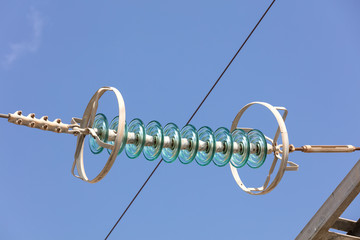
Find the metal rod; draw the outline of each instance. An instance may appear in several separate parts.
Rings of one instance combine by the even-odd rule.
[[[356,147],[352,145],[304,145],[304,146],[296,148],[295,147],[295,151],[301,151],[307,153],[338,153],[353,152],[360,149],[359,147]]]
[[[10,115],[8,114],[0,114],[0,118],[9,118]]]

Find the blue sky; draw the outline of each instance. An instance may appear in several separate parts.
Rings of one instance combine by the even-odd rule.
[[[125,100],[127,121],[140,117],[145,124],[155,119],[163,125],[174,121],[181,129],[271,1],[109,1],[105,3],[84,1],[7,1],[0,5],[0,78],[2,89],[0,96],[0,113],[9,113],[21,109],[26,114],[34,112],[37,116],[48,115],[50,119],[60,118],[68,124],[72,117],[80,117],[93,93],[101,86],[113,86],[120,90]],[[290,142],[296,146],[308,144],[351,144],[359,146],[360,127],[359,122],[358,94],[360,85],[360,18],[358,1],[277,1],[191,123],[196,127],[209,126],[214,130],[221,126],[230,128],[233,118],[244,105],[253,101],[264,101],[277,106],[285,106],[289,111],[287,126]],[[171,164],[163,163],[109,239],[294,239],[359,158],[359,153],[339,154],[315,154],[293,153],[289,158],[300,165],[299,172],[287,172],[277,188],[266,196],[251,196],[238,189],[228,166],[220,168],[213,164],[202,168],[196,164],[183,165],[178,161]],[[2,152],[1,157],[0,239],[103,239],[156,164],[148,161],[142,156],[132,160],[122,153],[105,179],[96,184],[89,184],[72,177],[70,171],[73,160],[76,138],[12,125],[1,119],[0,127]],[[275,130],[275,123],[270,114],[261,108],[255,108],[242,120],[241,125],[256,128],[271,136]],[[245,167],[239,171],[248,185],[258,185],[263,182],[271,161],[269,157],[263,168],[255,170]],[[106,152],[95,156],[85,147],[86,170],[93,177],[109,157]],[[115,98],[110,93],[101,100],[99,110],[111,119],[117,114]],[[358,198],[342,216],[356,220],[360,217]]]

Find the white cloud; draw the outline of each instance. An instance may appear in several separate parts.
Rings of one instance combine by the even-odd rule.
[[[36,52],[38,49],[40,45],[43,27],[43,21],[39,13],[36,9],[32,8],[31,7],[30,12],[28,18],[29,18],[32,29],[32,35],[30,40],[17,43],[11,43],[10,46],[10,53],[6,55],[4,61],[3,59],[3,64],[4,66],[8,66],[10,65],[21,56],[26,53],[29,52]]]

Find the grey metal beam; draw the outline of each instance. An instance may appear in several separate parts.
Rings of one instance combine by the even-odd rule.
[[[296,238],[296,240],[307,240],[314,239],[318,240],[323,239],[328,239],[328,234],[333,234],[328,232],[328,231],[334,224],[345,210],[360,192],[360,159],[347,175],[333,192],[317,212],[300,233]]]
[[[348,234],[354,236],[359,236],[360,238],[360,218],[355,224],[355,225],[352,230],[348,231],[347,235]]]
[[[355,227],[356,225],[356,221],[351,220],[343,218],[339,218],[334,224],[331,228],[334,229],[346,232],[352,231]]]
[[[339,233],[331,232],[327,232],[326,235],[327,236],[322,239],[333,240],[360,240],[360,237],[353,236]]]

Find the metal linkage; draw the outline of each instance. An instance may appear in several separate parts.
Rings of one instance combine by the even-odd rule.
[[[359,150],[360,150],[360,147],[356,147],[352,145],[304,145],[304,146],[297,148],[294,149],[294,151],[299,151],[307,153],[340,153],[353,152]]]

